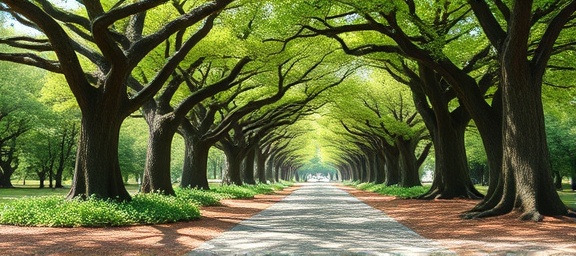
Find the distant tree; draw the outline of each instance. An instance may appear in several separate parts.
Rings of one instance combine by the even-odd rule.
[[[63,188],[62,182],[64,171],[72,166],[73,162],[71,161],[75,152],[75,146],[77,143],[77,138],[78,128],[76,123],[63,121],[58,118],[50,120],[44,120],[40,123],[36,123],[24,137],[25,141],[20,150],[20,156],[21,162],[24,168],[31,169],[37,174],[40,181],[39,188],[45,188],[45,179],[49,182],[48,188]],[[45,118],[55,115],[52,113],[46,113],[42,115]],[[62,125],[55,122],[57,121],[62,121]]]
[[[210,173],[213,175],[209,176],[213,179],[215,179],[222,178],[223,172],[226,167],[225,155],[222,151],[217,149],[213,147],[209,150],[208,163],[208,173]]]
[[[3,75],[0,78],[0,187],[12,187],[11,179],[20,164],[19,158],[22,136],[33,127],[41,114],[42,108],[35,98],[35,94],[40,86],[42,72],[37,72],[32,68],[22,68],[6,63],[0,63],[0,71]]]

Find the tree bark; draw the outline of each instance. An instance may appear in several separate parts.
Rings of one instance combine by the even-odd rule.
[[[377,167],[376,160],[376,152],[373,150],[369,150],[366,155],[367,164],[368,168],[368,178],[369,182],[375,182],[376,180],[376,171]]]
[[[11,181],[11,177],[15,171],[15,169],[8,163],[0,162],[0,167],[2,170],[2,172],[0,176],[0,188],[12,188],[14,187]]]
[[[422,185],[420,181],[417,163],[417,160],[414,154],[415,146],[410,144],[416,144],[411,140],[405,140],[400,136],[396,138],[396,142],[395,144],[399,151],[399,158],[400,178],[399,187],[409,187],[420,186]]]
[[[505,55],[503,70],[503,110],[504,116],[502,129],[504,134],[503,143],[504,148],[503,161],[503,169],[506,176],[513,176],[516,184],[516,197],[515,206],[523,212],[521,219],[541,220],[544,215],[567,215],[567,208],[558,196],[553,183],[544,123],[544,113],[541,100],[541,79],[532,76],[532,72],[527,69],[520,69],[516,60],[512,59],[513,55]],[[507,209],[511,207],[511,202],[503,200],[500,207]],[[513,186],[505,188],[505,193],[513,194]]]
[[[266,164],[266,160],[268,156],[264,154],[260,148],[261,147],[257,147],[256,150],[256,171],[259,184],[260,183],[265,184],[267,183]]]
[[[207,175],[207,168],[210,146],[204,144],[204,143],[199,142],[194,144],[192,153],[190,161],[191,165],[189,169],[191,169],[191,177],[190,182],[187,187],[195,188],[199,189],[210,190]]]
[[[271,153],[269,157],[266,160],[266,179],[271,181],[273,183],[277,182],[276,178],[275,180],[274,164],[275,158],[275,154],[273,153]]]
[[[385,162],[383,153],[377,151],[375,155],[375,166],[376,170],[375,171],[375,183],[378,184],[384,184],[386,180],[385,167]]]
[[[250,147],[244,157],[242,170],[243,178],[244,183],[253,185],[256,184],[255,178],[254,175],[254,168],[255,154],[255,149]]]
[[[357,155],[357,157],[360,173],[360,180],[363,182],[369,182],[369,176],[367,160],[366,156],[362,155]]]
[[[149,135],[143,181],[141,191],[145,193],[158,192],[167,195],[175,195],[171,180],[170,165],[171,167],[171,159],[172,141],[179,124],[170,114],[165,116],[152,113],[153,117],[149,124]]]
[[[224,151],[226,155],[228,164],[228,173],[231,184],[232,183],[236,185],[243,185],[243,183],[241,173],[242,157],[241,153],[239,149],[231,148],[225,148]]]
[[[384,152],[385,158],[385,180],[384,184],[387,186],[391,186],[399,184],[400,180],[399,161],[399,152],[397,151],[393,152],[387,151]]]
[[[45,182],[47,170],[46,171],[43,167],[43,170],[39,172],[37,172],[37,173],[39,180],[39,188],[41,189],[45,187]]]
[[[94,108],[97,110],[91,111],[84,111],[81,124],[78,150],[73,182],[69,193],[68,198],[93,196],[121,201],[130,200],[131,198],[124,185],[120,169],[118,157],[118,151],[120,127],[124,118],[120,118],[114,115],[115,111],[111,110],[105,111],[99,108]]]
[[[202,141],[195,132],[194,129],[188,120],[184,120],[181,124],[180,128],[180,132],[184,139],[185,146],[185,150],[183,168],[180,185],[181,188],[194,188],[208,190],[209,188],[209,184],[207,174],[207,170],[209,151],[212,145],[210,142]],[[222,177],[223,181],[224,177]]]

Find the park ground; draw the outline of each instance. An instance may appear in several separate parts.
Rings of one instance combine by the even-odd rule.
[[[203,242],[217,236],[243,220],[279,201],[296,189],[298,185],[270,195],[259,195],[250,200],[224,200],[221,206],[206,207],[202,209],[203,218],[193,221],[159,225],[100,228],[44,228],[0,226],[0,251],[2,255],[182,255],[198,246]],[[541,252],[537,255],[559,254],[564,255],[572,253],[576,256],[576,220],[564,217],[556,218],[548,217],[542,222],[529,222],[517,220],[518,215],[513,214],[492,218],[473,220],[463,220],[458,217],[462,212],[473,207],[478,201],[466,200],[435,200],[431,201],[398,199],[339,185],[339,187],[373,207],[381,210],[426,238],[437,240],[441,245],[454,251],[461,255],[482,255],[489,254],[504,255],[508,252],[528,249]]]

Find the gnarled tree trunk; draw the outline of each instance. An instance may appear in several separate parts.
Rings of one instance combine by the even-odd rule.
[[[157,192],[167,195],[175,195],[175,192],[172,186],[170,169],[171,163],[171,157],[172,141],[178,127],[179,123],[173,120],[173,119],[170,115],[164,116],[155,114],[149,125],[149,136],[144,174],[142,185],[142,190],[144,193]]]
[[[120,169],[118,157],[118,151],[120,127],[123,119],[114,114],[114,110],[105,111],[100,109],[93,111],[84,111],[82,118],[76,162],[72,186],[67,198],[94,196],[101,198],[108,198],[122,201],[131,199],[130,195],[127,191],[124,185]]]
[[[250,148],[252,149],[248,149],[247,153],[246,153],[244,158],[242,171],[244,183],[249,184],[256,184],[256,183],[254,175],[254,168],[255,152],[255,148]]]

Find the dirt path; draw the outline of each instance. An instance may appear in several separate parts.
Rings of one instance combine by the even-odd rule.
[[[297,188],[293,187],[273,195],[259,195],[253,200],[224,200],[223,206],[202,208],[203,217],[199,220],[188,222],[160,225],[113,228],[34,228],[7,226],[0,226],[0,255],[182,255],[210,239],[233,227],[239,222],[250,217],[282,199]],[[353,189],[341,186],[348,192],[372,206],[381,210],[426,238],[437,240],[444,246],[462,255],[483,255],[490,253],[500,255],[512,248],[534,249],[545,254],[576,255],[576,222],[567,218],[558,219],[546,218],[544,222],[538,223],[517,221],[514,215],[478,220],[462,220],[457,217],[460,213],[472,207],[477,201],[457,200],[438,200],[434,201],[402,200]]]

